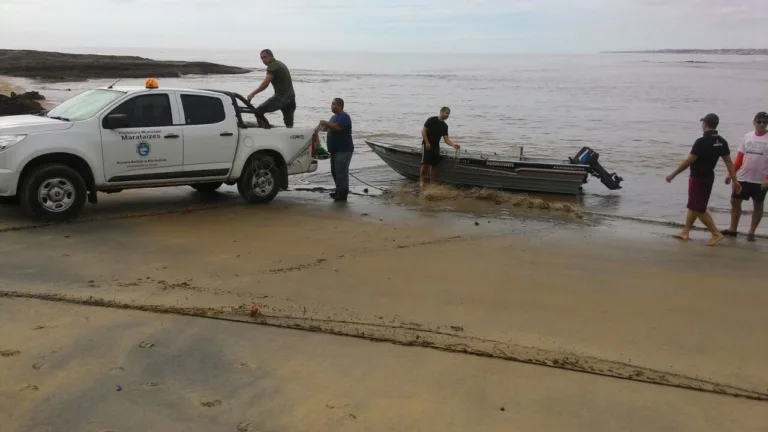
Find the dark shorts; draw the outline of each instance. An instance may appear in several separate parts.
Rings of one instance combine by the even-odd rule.
[[[700,213],[703,213],[707,211],[708,203],[714,182],[714,178],[701,178],[689,177],[688,200],[687,208],[692,211]]]
[[[422,143],[422,156],[421,163],[422,165],[437,166],[440,162],[440,154],[439,147],[435,146],[431,146],[431,148],[428,152]]]
[[[765,201],[766,195],[768,193],[768,189],[762,189],[761,184],[746,182],[741,182],[742,190],[740,194],[732,194],[732,199],[741,200],[745,200],[747,201],[751,199],[756,202],[760,203]]]
[[[274,112],[280,110],[283,115],[284,124],[288,127],[293,127],[294,121],[294,116],[296,109],[296,105],[295,98],[275,95],[274,95],[255,108],[259,114],[264,114]]]

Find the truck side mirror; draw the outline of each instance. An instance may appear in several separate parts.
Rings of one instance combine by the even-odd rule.
[[[111,114],[104,119],[103,126],[106,129],[116,129],[125,128],[131,125],[130,124],[127,114]]]

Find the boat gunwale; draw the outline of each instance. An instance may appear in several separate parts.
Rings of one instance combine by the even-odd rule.
[[[576,167],[582,167],[586,170],[590,168],[589,165],[578,163],[573,163],[569,160],[564,160],[553,158],[528,158],[524,156],[516,156],[500,155],[495,153],[491,154],[486,152],[464,150],[464,153],[459,153],[458,159],[464,158],[489,161],[510,162],[515,161],[528,164],[555,165],[566,165]],[[396,144],[387,143],[366,139],[364,142],[370,146],[376,146],[398,152],[416,155],[422,155],[418,147]],[[455,158],[456,154],[441,148],[441,156],[448,158]],[[553,171],[557,168],[549,168]],[[520,147],[522,155],[522,147]]]

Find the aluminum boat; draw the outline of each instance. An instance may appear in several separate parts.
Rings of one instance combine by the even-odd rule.
[[[588,147],[582,148],[575,157],[562,160],[545,158],[530,158],[523,155],[523,147],[514,146],[505,155],[491,152],[472,151],[441,148],[441,159],[437,169],[437,181],[449,184],[507,190],[574,195],[579,194],[589,175],[599,178],[604,185],[612,190],[621,189],[622,178],[614,173],[608,173],[598,162],[599,154]],[[421,148],[366,140],[366,144],[392,169],[406,178],[418,179],[422,153]]]

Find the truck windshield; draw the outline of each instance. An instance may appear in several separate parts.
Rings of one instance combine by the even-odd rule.
[[[125,92],[110,90],[97,89],[99,90],[89,90],[82,93],[69,99],[50,110],[45,116],[67,121],[78,121],[87,119],[93,116],[110,103],[123,96]]]

